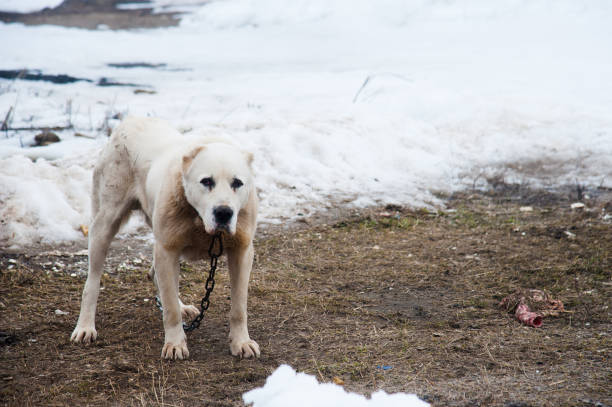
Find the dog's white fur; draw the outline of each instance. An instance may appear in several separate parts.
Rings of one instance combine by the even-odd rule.
[[[109,245],[122,223],[126,221],[133,210],[141,210],[153,230],[155,241],[151,274],[159,292],[164,309],[163,318],[165,341],[161,354],[165,359],[183,359],[189,356],[181,317],[193,317],[200,312],[193,306],[186,306],[179,300],[179,258],[198,259],[206,257],[212,234],[223,229],[223,242],[227,255],[231,287],[230,336],[230,353],[242,357],[260,356],[259,345],[249,337],[247,326],[247,293],[254,252],[252,242],[256,226],[257,199],[251,168],[252,156],[227,143],[207,140],[188,140],[162,120],[147,118],[128,118],[115,129],[103,151],[94,170],[92,201],[92,221],[89,231],[89,270],[82,297],[80,316],[71,337],[74,342],[90,342],[96,339],[95,315],[102,271]],[[226,216],[232,211],[231,219],[223,224],[214,211],[221,207],[225,208]],[[214,186],[206,186],[205,178],[213,179]]]

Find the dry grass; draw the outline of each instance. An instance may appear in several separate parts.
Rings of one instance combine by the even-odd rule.
[[[249,329],[262,348],[261,360],[234,360],[227,350],[229,280],[222,264],[208,316],[199,330],[188,335],[191,357],[189,361],[169,362],[159,360],[163,337],[160,313],[152,304],[153,287],[145,278],[151,251],[136,239],[116,246],[112,251],[99,302],[97,326],[100,340],[90,346],[71,345],[67,339],[76,321],[83,277],[70,277],[69,273],[83,269],[85,256],[61,257],[41,254],[33,250],[20,254],[4,254],[0,260],[0,331],[11,334],[16,342],[0,346],[0,402],[7,405],[79,405],[240,406],[242,393],[259,385],[281,362],[317,376],[324,382],[340,376],[349,390],[367,393],[377,390],[416,392],[436,406],[590,406],[612,404],[610,359],[612,327],[609,308],[612,289],[612,227],[599,210],[572,212],[566,202],[554,202],[523,213],[517,204],[474,195],[450,202],[456,212],[434,213],[393,208],[296,230],[267,232],[256,243],[256,262],[250,288]],[[498,309],[499,300],[519,287],[547,289],[572,312],[545,320],[542,329],[526,328]],[[202,294],[206,268],[204,264],[186,265],[182,285],[185,298],[196,304]],[[51,271],[57,260],[64,264],[59,272]],[[55,315],[55,309],[67,311],[68,315]],[[391,217],[379,216],[382,211],[391,212]],[[393,366],[385,371],[377,366]]]

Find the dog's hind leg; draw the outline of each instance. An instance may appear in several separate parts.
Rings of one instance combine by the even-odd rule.
[[[88,239],[89,262],[88,275],[83,291],[80,314],[77,324],[71,336],[71,341],[88,343],[96,339],[97,335],[95,327],[95,315],[100,286],[100,280],[106,256],[111,242],[121,225],[127,218],[136,201],[131,192],[134,174],[131,165],[132,161],[125,147],[117,141],[117,137],[111,136],[109,143],[102,152],[100,159],[93,172],[92,211],[92,221],[90,225]]]
[[[179,304],[181,312],[182,317],[187,323],[189,319],[193,319],[199,315],[200,311],[196,306],[192,305],[185,305],[181,300],[179,296]]]
[[[194,318],[198,316],[200,312],[198,308],[192,305],[186,305],[181,301],[178,287],[177,283],[177,295],[181,312],[181,315],[184,321]],[[159,288],[157,280],[154,266],[152,265],[148,274],[148,279],[153,281],[159,293]]]
[[[98,296],[100,289],[100,281],[106,256],[111,242],[118,230],[122,222],[129,214],[130,208],[129,204],[124,203],[123,206],[116,207],[108,206],[102,207],[94,216],[89,232],[89,265],[88,276],[83,290],[80,315],[76,326],[71,336],[71,341],[88,343],[96,339],[97,335],[95,327],[95,316]]]

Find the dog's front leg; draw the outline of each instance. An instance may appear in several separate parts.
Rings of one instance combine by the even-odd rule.
[[[229,336],[230,340],[230,350],[232,355],[248,358],[255,356],[259,358],[260,354],[259,345],[254,341],[250,339],[247,326],[247,304],[248,286],[253,259],[254,251],[252,243],[246,248],[239,248],[233,249],[228,252],[228,263],[230,275],[231,293],[230,330]]]
[[[183,359],[188,358],[189,354],[186,342],[186,337],[182,325],[182,321],[178,295],[179,265],[179,253],[167,250],[160,244],[156,243],[154,250],[154,260],[155,276],[163,308],[163,322],[165,333],[165,341],[161,354],[162,358],[169,359]]]

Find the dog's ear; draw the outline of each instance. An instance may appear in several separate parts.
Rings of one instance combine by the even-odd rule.
[[[199,146],[194,149],[189,153],[184,156],[183,155],[182,164],[183,173],[185,173],[189,167],[194,158],[206,147],[203,146]]]

